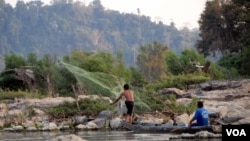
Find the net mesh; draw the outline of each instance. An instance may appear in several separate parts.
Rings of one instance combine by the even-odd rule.
[[[74,75],[78,83],[84,90],[86,94],[93,95],[91,94],[106,96],[112,98],[116,98],[118,94],[120,94],[122,91],[122,84],[124,84],[124,81],[118,78],[113,75],[105,73],[97,72],[89,72],[76,66],[63,62],[60,63],[64,66],[65,66],[66,69]]]
[[[123,90],[123,85],[125,81],[121,79],[119,79],[113,75],[105,73],[97,72],[89,72],[76,66],[63,62],[60,63],[70,72],[74,75],[79,85],[84,89],[85,93],[89,94],[90,95],[96,95],[105,96],[109,97],[115,100],[118,96]],[[150,107],[145,103],[141,101],[139,97],[135,93],[135,101],[136,99],[135,105],[134,112],[143,112],[150,111]],[[122,99],[117,103],[117,107],[115,111],[121,114],[125,113],[124,108],[125,107],[124,103],[124,99]]]

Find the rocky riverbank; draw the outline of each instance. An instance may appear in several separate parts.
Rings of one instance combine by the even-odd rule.
[[[2,131],[43,131],[66,130],[91,130],[106,129],[113,130],[122,129],[121,121],[122,117],[113,115],[113,111],[102,111],[95,119],[91,120],[84,116],[78,116],[68,119],[51,119],[44,111],[44,110],[62,103],[66,101],[71,102],[75,102],[75,99],[70,97],[58,97],[56,98],[32,99],[18,99],[15,101],[5,101],[0,104],[0,127],[2,127]],[[177,102],[184,104],[189,104],[194,96],[199,98],[204,101],[204,105],[208,110],[212,117],[209,122],[214,126],[216,133],[221,133],[221,124],[232,124],[236,125],[243,124],[250,124],[250,79],[244,79],[242,80],[211,81],[200,84],[189,86],[188,92],[174,88],[167,88],[159,90],[159,94],[176,94]],[[175,120],[177,124],[186,126],[193,113],[188,113],[176,116],[174,121],[170,118],[166,117],[163,113],[155,112],[150,114],[136,115],[136,120],[135,122],[143,124],[157,124],[172,125]],[[32,116],[28,116],[30,108],[32,106],[32,112],[34,112]],[[90,98],[86,96],[81,96],[78,98]],[[100,98],[97,96],[91,96],[91,98]],[[208,132],[207,135],[212,136]],[[218,135],[214,136],[218,138]],[[108,97],[107,99],[111,101]]]

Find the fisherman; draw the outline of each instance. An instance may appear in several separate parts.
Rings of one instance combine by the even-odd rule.
[[[196,126],[208,126],[209,124],[209,115],[207,109],[206,110],[203,106],[203,102],[202,101],[198,101],[197,106],[197,110],[195,112],[194,116],[192,118],[189,122],[189,127]],[[196,122],[193,121],[197,120],[196,121]]]
[[[132,89],[131,91],[128,84],[125,84],[123,88],[124,88],[124,90],[116,100],[112,103],[109,105],[112,105],[116,103],[123,97],[125,97],[126,101],[125,99],[125,104],[127,108],[127,112],[125,120],[127,121],[125,122],[132,124],[133,119],[132,118],[132,114],[134,106],[134,95]]]

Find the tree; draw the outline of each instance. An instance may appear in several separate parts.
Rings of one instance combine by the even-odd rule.
[[[246,0],[239,0],[241,1],[233,0],[216,0],[212,1],[207,1],[206,6],[204,13],[203,12],[199,21],[201,34],[200,35],[202,39],[197,42],[196,46],[199,52],[204,54],[206,56],[210,55],[214,55],[218,52],[225,56],[231,53],[239,53],[243,50],[238,46],[242,43],[241,38],[247,34],[249,30],[248,25],[249,27],[249,20],[246,19],[249,17],[249,2]]]
[[[204,11],[201,15],[201,17],[199,21],[200,28],[200,32],[201,40],[198,40],[197,44],[196,45],[199,52],[204,54],[205,56],[214,55],[215,55],[217,51],[219,51],[223,52],[225,50],[223,49],[222,48],[222,38],[220,34],[224,32],[224,25],[220,0],[215,0],[213,1],[207,1],[206,6]]]
[[[192,73],[198,70],[197,66],[204,66],[205,64],[205,60],[204,56],[203,56],[199,54],[193,49],[187,49],[183,51],[182,51],[180,56],[178,56],[172,52],[168,52],[167,54],[166,61],[168,67],[167,71],[170,73],[175,75],[184,74]]]
[[[155,41],[151,44],[148,44],[144,46],[141,46],[139,53],[137,57],[137,66],[139,70],[140,71],[144,74],[145,78],[150,81],[155,81],[161,78],[166,75],[165,70],[166,70],[166,66],[165,57],[168,50],[168,48],[167,46],[162,44]]]

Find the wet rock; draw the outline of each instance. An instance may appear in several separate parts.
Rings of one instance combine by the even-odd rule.
[[[102,128],[110,126],[109,125],[110,120],[105,118],[97,118],[91,121],[91,122],[95,123],[99,128]]]
[[[88,122],[88,118],[85,116],[75,116],[74,118],[75,124],[84,124]]]
[[[87,141],[85,140],[80,137],[73,134],[69,134],[71,135],[65,135],[59,136],[51,139],[45,140],[48,141]]]
[[[21,131],[25,128],[23,126],[17,125],[18,126],[13,126],[12,129],[16,131]]]
[[[97,129],[98,129],[98,127],[94,122],[90,121],[91,122],[88,122],[86,126],[87,126],[87,129],[92,129],[90,130]]]
[[[112,115],[112,111],[108,110],[106,110],[101,112],[100,112],[97,117],[98,118],[100,118],[111,119]]]
[[[121,123],[122,119],[118,118],[115,118],[111,120],[110,123],[110,128],[114,129],[121,128],[122,127]]]
[[[80,124],[75,127],[75,128],[79,130],[86,129],[87,129],[87,126],[82,124]]]
[[[57,125],[53,122],[49,122],[47,123],[48,122],[44,123],[43,123],[42,127],[43,126],[42,130],[45,131],[58,130],[58,129]]]
[[[165,88],[158,91],[159,94],[174,94],[176,98],[191,98],[192,97],[191,93],[188,93],[184,91],[177,88]]]

